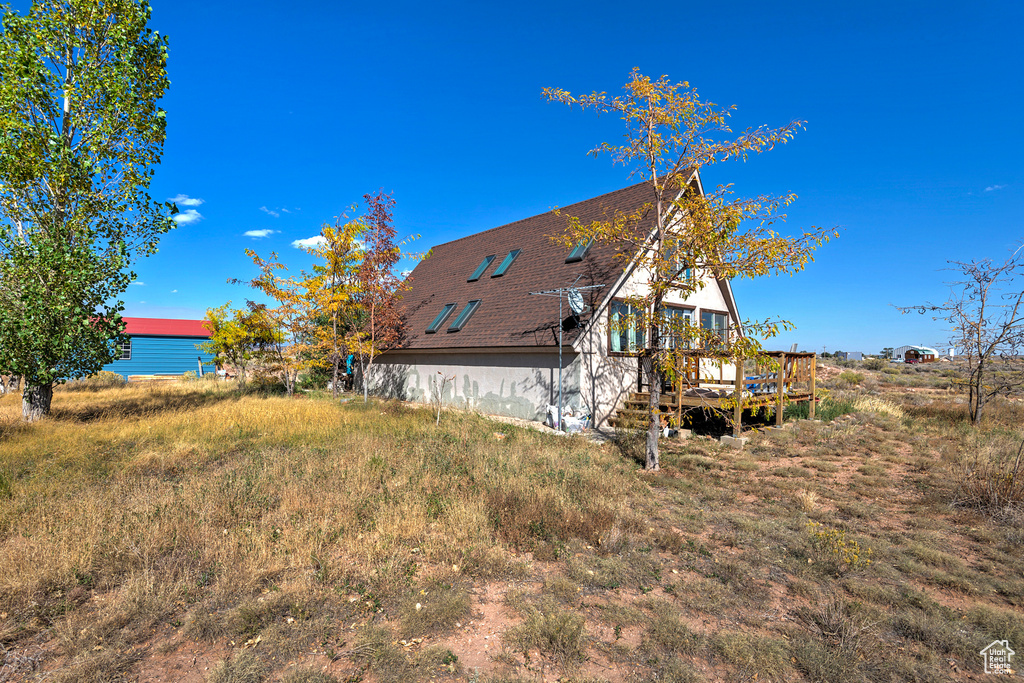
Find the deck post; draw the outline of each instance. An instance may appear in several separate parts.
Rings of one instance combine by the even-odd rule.
[[[742,426],[743,395],[742,397],[743,382],[742,360],[738,357],[734,357],[735,375],[735,381],[733,397],[735,401],[734,412],[734,437],[741,438]]]
[[[677,420],[676,429],[681,430],[682,401],[683,389],[683,376],[680,370],[685,371],[685,357],[683,360],[684,365],[680,368],[680,361],[681,357],[677,350],[673,355],[676,374],[676,398]]]
[[[783,391],[785,379],[786,365],[786,355],[783,351],[780,355],[779,369],[776,378],[777,400],[775,421],[777,426],[781,427],[783,424]]]
[[[810,359],[810,390],[809,413],[809,419],[813,420],[815,417],[816,389],[816,351]]]

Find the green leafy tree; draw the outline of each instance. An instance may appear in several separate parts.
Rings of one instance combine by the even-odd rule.
[[[140,0],[36,0],[24,16],[3,5],[0,39],[0,373],[24,376],[23,417],[31,422],[49,413],[54,383],[91,374],[115,358],[115,343],[121,340],[123,303],[118,299],[135,276],[129,269],[136,258],[155,253],[160,236],[173,226],[174,205],[153,202],[146,191],[163,148],[166,118],[157,104],[167,88],[167,39],[148,29],[150,6]]]
[[[747,130],[735,138],[727,123],[729,111],[702,99],[687,82],[673,83],[666,76],[654,81],[634,69],[622,95],[612,98],[601,92],[578,96],[557,88],[544,89],[544,96],[553,101],[620,116],[626,129],[621,144],[601,143],[592,153],[607,153],[650,186],[649,202],[636,211],[588,223],[570,215],[562,241],[567,247],[590,242],[614,244],[631,260],[624,264],[642,277],[646,292],[628,300],[635,313],[629,324],[645,332],[638,353],[650,390],[646,451],[646,469],[659,470],[660,392],[663,380],[674,372],[672,348],[701,348],[718,363],[734,362],[739,373],[745,359],[765,359],[758,337],[767,338],[790,325],[785,321],[745,321],[740,329],[712,329],[668,319],[662,304],[669,292],[685,298],[699,290],[711,278],[721,281],[801,271],[817,247],[837,234],[834,230],[812,228],[793,238],[775,233],[773,225],[784,218],[779,210],[795,199],[795,195],[736,198],[728,185],[706,195],[692,180],[704,167],[733,158],[744,159],[789,141],[802,126],[797,120],[777,129],[762,127]],[[661,341],[666,332],[675,339],[671,345]]]

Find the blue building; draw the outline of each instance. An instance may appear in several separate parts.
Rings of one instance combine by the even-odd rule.
[[[188,371],[199,373],[213,371],[213,355],[199,351],[197,345],[209,340],[210,334],[203,320],[187,320],[136,318],[124,318],[126,325],[125,333],[130,337],[120,348],[121,354],[119,359],[103,367],[104,371],[114,372],[127,377],[134,375],[181,375]]]

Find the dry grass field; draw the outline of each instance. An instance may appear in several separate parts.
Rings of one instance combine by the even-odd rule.
[[[59,389],[52,420],[21,426],[16,397],[0,400],[0,681],[172,681],[328,683],[332,681],[945,681],[982,677],[981,649],[996,638],[1024,648],[1024,473],[1011,469],[1024,433],[1024,403],[995,403],[983,428],[971,429],[962,400],[950,391],[950,366],[925,368],[840,368],[824,373],[832,393],[820,410],[827,419],[760,433],[740,452],[703,438],[665,442],[662,473],[646,475],[631,456],[629,438],[618,445],[548,435],[465,413],[446,412],[437,427],[430,411],[389,403],[239,394],[226,386],[199,382],[136,387]]]

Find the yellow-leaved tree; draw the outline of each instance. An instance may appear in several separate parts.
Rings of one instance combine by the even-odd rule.
[[[348,353],[346,338],[358,313],[357,281],[356,276],[362,252],[359,238],[366,228],[365,224],[358,220],[343,221],[339,218],[334,225],[326,223],[322,225],[319,242],[306,250],[319,260],[312,265],[313,272],[304,280],[307,302],[315,321],[310,342],[314,347],[312,354],[318,363],[332,371],[332,395],[338,398],[340,369]]]
[[[658,438],[661,431],[660,393],[663,380],[674,371],[672,348],[702,349],[719,364],[732,362],[741,373],[744,360],[754,358],[771,366],[757,337],[768,338],[791,326],[785,320],[744,321],[738,330],[696,325],[666,315],[662,302],[670,292],[686,298],[707,284],[704,274],[719,281],[799,272],[811,259],[816,248],[838,234],[835,229],[812,227],[792,237],[777,233],[772,226],[786,217],[779,210],[794,201],[795,195],[736,198],[728,184],[706,194],[700,184],[700,171],[707,166],[734,158],[743,160],[790,140],[805,122],[795,121],[778,128],[758,127],[735,136],[728,125],[729,110],[702,99],[687,82],[672,83],[665,75],[654,81],[634,68],[621,96],[611,97],[602,92],[576,96],[562,89],[548,88],[542,92],[548,100],[620,116],[625,126],[622,144],[601,143],[591,154],[607,153],[650,186],[650,202],[635,212],[618,214],[606,220],[586,222],[569,215],[566,233],[556,239],[568,247],[590,242],[616,244],[628,261],[623,265],[646,277],[643,293],[630,298],[631,320],[619,320],[619,325],[631,325],[645,333],[638,336],[641,367],[650,389],[645,469],[659,470]],[[663,343],[662,337],[671,337],[672,344]]]
[[[197,348],[214,356],[218,365],[229,364],[238,374],[239,387],[244,389],[250,367],[255,363],[259,363],[266,349],[274,342],[274,338],[259,313],[251,310],[230,309],[231,301],[220,307],[208,309],[206,315],[207,326],[211,333],[209,341],[201,344],[197,344]]]
[[[305,283],[296,279],[282,276],[279,272],[288,270],[278,259],[278,255],[272,252],[268,261],[262,258],[254,251],[247,248],[246,253],[260,270],[260,275],[247,283],[278,303],[275,307],[250,302],[250,309],[257,314],[255,320],[266,328],[262,332],[270,341],[266,347],[266,356],[271,360],[273,369],[280,373],[288,396],[294,395],[299,373],[309,365],[309,347],[312,327]]]

